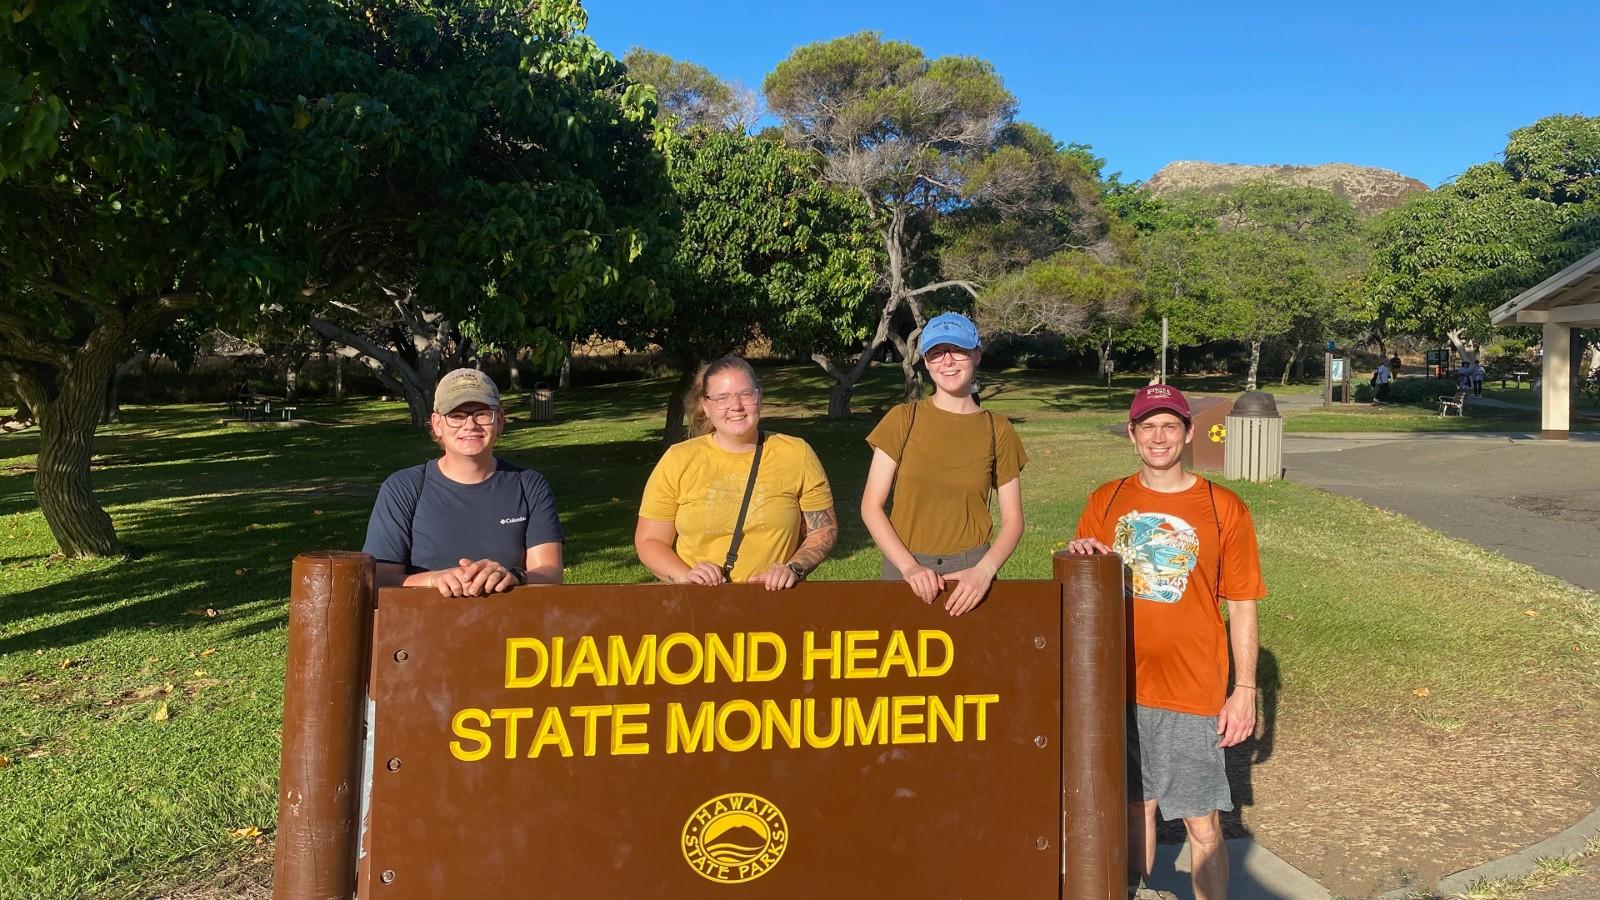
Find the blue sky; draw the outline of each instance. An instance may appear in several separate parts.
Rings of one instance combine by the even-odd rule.
[[[1393,169],[1437,187],[1471,165],[1499,157],[1508,132],[1552,113],[1600,114],[1600,1],[1509,3],[1179,3],[967,2],[880,0],[793,2],[648,2],[644,0],[587,0],[591,34],[601,47],[619,55],[635,44],[702,64],[725,78],[759,89],[763,76],[799,45],[868,29],[916,44],[931,56],[968,53],[991,61],[1020,102],[1020,117],[1041,124],[1060,141],[1088,143],[1127,179],[1145,179],[1170,160],[1305,164],[1345,162]]]

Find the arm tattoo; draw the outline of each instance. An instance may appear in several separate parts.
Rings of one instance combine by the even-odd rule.
[[[812,512],[803,512],[805,531],[803,542],[790,561],[800,567],[807,573],[816,569],[834,546],[837,540],[838,528],[836,517],[833,508]]]

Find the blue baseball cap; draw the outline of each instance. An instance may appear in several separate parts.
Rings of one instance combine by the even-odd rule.
[[[918,354],[924,354],[933,347],[940,345],[949,345],[963,349],[972,349],[982,346],[978,330],[972,321],[959,313],[947,312],[936,316],[927,322],[921,334],[918,346]]]

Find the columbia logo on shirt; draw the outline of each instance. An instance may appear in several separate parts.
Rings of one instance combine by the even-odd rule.
[[[506,525],[522,523],[527,521],[528,516],[521,516],[517,517],[503,518],[499,520],[501,525]]]

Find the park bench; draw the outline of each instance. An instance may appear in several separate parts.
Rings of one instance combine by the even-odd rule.
[[[1466,391],[1458,391],[1451,397],[1440,396],[1439,403],[1438,416],[1444,417],[1449,415],[1449,411],[1453,408],[1458,417],[1463,415],[1466,395]]]

